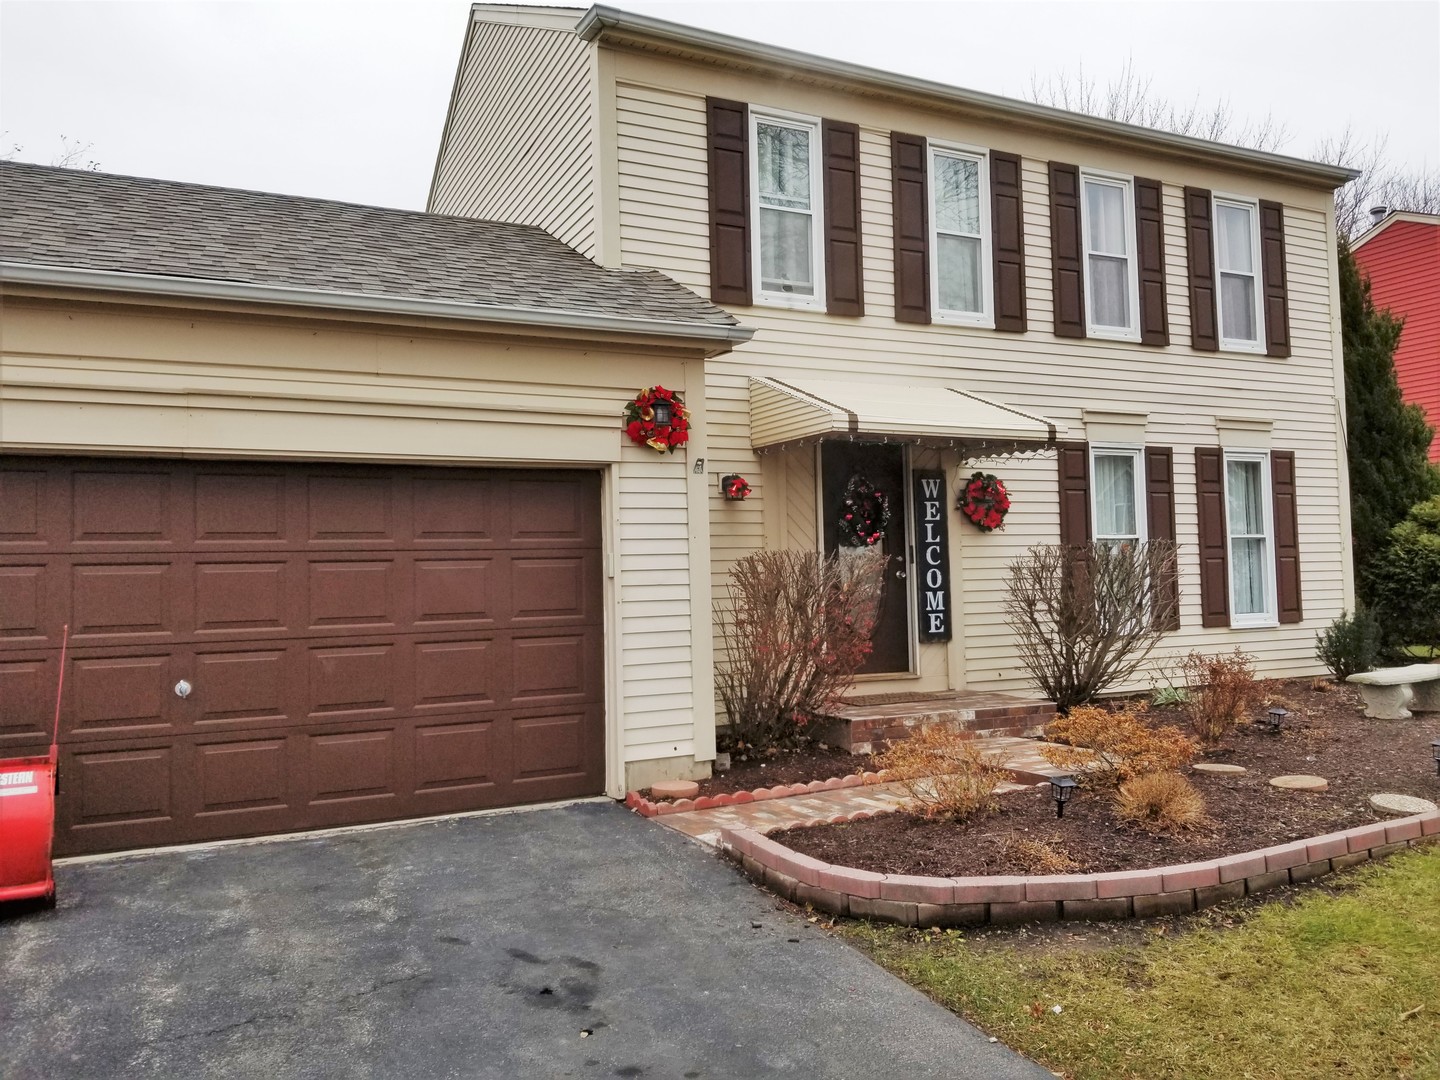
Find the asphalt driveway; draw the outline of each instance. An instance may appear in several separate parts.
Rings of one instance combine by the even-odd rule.
[[[7,1080],[80,1077],[433,1078],[645,1077],[661,1080],[782,1076],[869,1079],[886,1077],[1033,1078],[1052,1075],[1003,1048],[812,925],[788,915],[712,854],[613,805],[592,803],[520,814],[437,821],[379,830],[191,852],[174,852],[61,867],[59,910],[0,920],[0,1071]]]

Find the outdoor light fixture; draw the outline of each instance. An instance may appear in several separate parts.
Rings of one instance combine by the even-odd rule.
[[[662,400],[655,400],[652,404],[654,424],[658,427],[671,425],[673,418],[672,406],[670,402]]]
[[[1271,734],[1276,734],[1280,733],[1282,724],[1285,718],[1289,715],[1288,711],[1282,707],[1276,706],[1267,710],[1267,731]]]
[[[1432,755],[1435,760],[1437,769],[1437,775],[1440,775],[1440,740],[1434,740],[1430,744]]]
[[[1057,818],[1063,817],[1065,804],[1071,799],[1078,786],[1077,781],[1071,776],[1058,776],[1051,779],[1051,793],[1056,804]]]

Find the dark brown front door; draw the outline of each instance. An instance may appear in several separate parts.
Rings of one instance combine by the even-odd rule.
[[[62,625],[71,633],[62,718],[57,852],[69,854],[341,825],[599,793],[603,788],[603,631],[599,480],[594,473],[262,463],[10,458],[0,464],[0,754],[43,751],[53,710]]]
[[[903,445],[837,441],[821,443],[821,492],[825,553],[834,554],[842,545],[842,523],[847,490],[854,490],[854,481],[864,481],[887,500],[891,513],[875,546],[889,557],[876,627],[872,639],[873,651],[860,671],[867,674],[908,672],[910,668],[906,527],[905,464]]]

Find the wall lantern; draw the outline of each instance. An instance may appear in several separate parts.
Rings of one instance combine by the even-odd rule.
[[[1078,786],[1077,781],[1071,776],[1058,776],[1051,779],[1051,794],[1056,804],[1057,818],[1063,818],[1065,804],[1072,798]]]
[[[1277,706],[1267,709],[1267,725],[1266,729],[1268,734],[1279,734],[1284,720],[1289,715],[1288,711],[1282,707]]]
[[[673,420],[673,406],[669,401],[657,399],[652,404],[654,424],[658,427],[666,427],[671,425]]]
[[[1437,771],[1437,775],[1440,775],[1440,740],[1435,740],[1430,743],[1432,755],[1436,763]]]

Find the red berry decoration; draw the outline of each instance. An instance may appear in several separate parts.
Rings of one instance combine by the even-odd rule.
[[[956,505],[961,513],[981,530],[987,532],[1003,528],[1003,522],[1011,503],[1004,483],[992,474],[976,472],[968,480]]]

